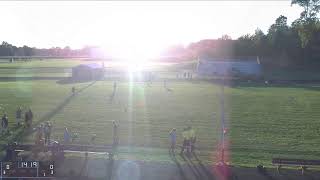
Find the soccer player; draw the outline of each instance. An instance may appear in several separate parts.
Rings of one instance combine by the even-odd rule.
[[[119,142],[118,131],[118,124],[115,124],[117,123],[113,120],[112,122],[113,126],[113,146],[117,146]]]
[[[191,153],[193,153],[195,148],[196,138],[195,132],[193,128],[192,128],[190,125],[188,129],[189,129],[190,142],[191,148]]]
[[[93,144],[95,143],[96,135],[97,134],[93,134],[91,138],[90,143]]]
[[[163,85],[165,89],[169,89],[167,87],[167,83],[165,79],[164,81],[164,84]]]
[[[182,133],[183,141],[183,142],[180,154],[182,155],[185,149],[187,149],[188,144],[189,142],[187,141],[189,141],[187,128],[184,128]]]
[[[113,85],[113,94],[115,94],[117,87],[117,82],[115,81]]]

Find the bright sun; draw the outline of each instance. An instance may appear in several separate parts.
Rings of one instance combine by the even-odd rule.
[[[109,56],[119,60],[124,63],[124,66],[126,66],[129,72],[137,72],[141,71],[146,68],[147,64],[151,61],[159,56],[161,52],[165,47],[158,44],[155,38],[153,42],[149,40],[151,39],[145,38],[140,32],[136,32],[135,31],[136,35],[129,37],[116,40],[112,42],[106,42],[102,45],[105,53]],[[122,36],[119,34],[117,34],[117,37]]]
[[[130,72],[136,72],[145,69],[147,63],[158,56],[157,49],[153,48],[150,46],[148,47],[144,45],[140,44],[132,45],[123,43],[121,46],[118,46],[114,45],[108,48],[104,48],[105,52],[109,52],[107,54],[123,63],[124,67],[125,65],[127,69]]]
[[[92,44],[96,44],[102,46],[106,50],[106,54],[119,58],[125,59],[129,61],[143,62],[159,56],[161,52],[169,46],[180,43],[183,38],[179,36],[186,30],[182,30],[180,26],[176,26],[178,21],[181,26],[184,22],[183,18],[176,17],[169,13],[164,15],[163,12],[144,12],[139,9],[133,13],[129,10],[122,9],[121,13],[115,13],[107,22],[95,21],[93,27],[100,27],[93,30],[89,28],[82,31],[94,32],[87,38],[91,40]],[[186,28],[191,31],[191,28]]]

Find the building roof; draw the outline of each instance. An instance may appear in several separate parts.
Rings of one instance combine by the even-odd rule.
[[[210,58],[203,57],[199,58],[200,61],[204,61],[212,63],[252,63],[257,64],[255,63],[259,64],[259,61],[257,57],[249,57],[233,58]]]
[[[85,67],[93,69],[99,69],[103,68],[103,65],[96,63],[89,63],[85,64],[81,64],[75,67]]]

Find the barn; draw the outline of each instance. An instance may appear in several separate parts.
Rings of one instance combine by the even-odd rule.
[[[247,75],[254,76],[260,76],[262,68],[258,58],[254,59],[255,58],[229,59],[219,59],[199,58],[197,66],[197,70],[199,75],[203,75],[214,76],[212,75],[221,76],[249,76]]]
[[[72,68],[72,77],[73,79],[82,80],[97,80],[102,78],[103,76],[104,78],[104,69],[103,65],[96,63],[91,63],[89,64],[81,64]]]

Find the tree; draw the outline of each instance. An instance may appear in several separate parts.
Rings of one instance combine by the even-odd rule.
[[[267,37],[263,32],[261,29],[258,28],[255,30],[255,34],[251,37],[253,38],[251,38],[254,44],[256,53],[258,53],[255,55],[260,56],[264,56],[268,54],[269,50],[268,44],[267,41]]]
[[[67,46],[63,48],[62,51],[62,55],[65,56],[70,56],[71,52],[71,48],[68,46]]]
[[[22,47],[24,52],[24,56],[30,56],[34,55],[33,50],[33,49],[25,45]]]
[[[294,5],[298,5],[304,8],[300,15],[300,18],[296,20],[292,23],[292,25],[297,31],[300,38],[301,46],[303,48],[305,48],[313,37],[313,34],[319,29],[318,24],[319,24],[319,20],[317,16],[320,10],[320,0],[292,0],[291,4]]]
[[[300,17],[300,18],[305,20],[312,19],[317,19],[317,14],[319,13],[320,9],[320,0],[292,0],[291,3],[291,5],[298,5],[304,8],[303,12],[301,12]]]
[[[282,33],[288,30],[289,28],[287,24],[287,17],[286,17],[282,15],[281,15],[276,19],[275,23],[271,25],[268,31],[269,35],[271,33],[279,32],[283,32]]]
[[[13,46],[10,44],[4,41],[3,41],[1,45],[0,46],[0,55],[3,56],[13,56],[14,54],[14,46]]]
[[[252,35],[248,34],[247,34],[238,38],[235,44],[235,49],[234,47],[235,52],[235,56],[255,56],[256,54],[254,44],[254,40]]]
[[[230,36],[226,34],[225,35],[221,35],[223,36],[217,40],[231,40],[232,39],[231,36]]]
[[[287,24],[287,17],[286,17],[282,15],[276,19],[275,23],[271,25],[268,31],[268,35],[267,36],[269,44],[272,48],[272,51],[276,53],[278,55],[284,53],[286,50],[287,52],[288,42],[290,30]]]

